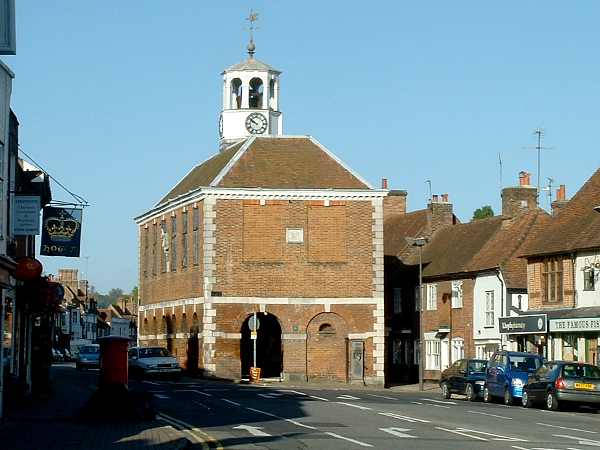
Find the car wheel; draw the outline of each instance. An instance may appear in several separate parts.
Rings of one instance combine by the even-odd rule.
[[[474,388],[473,384],[469,383],[466,386],[465,391],[466,399],[469,401],[475,401],[476,399],[475,391]]]
[[[527,408],[531,408],[533,406],[533,402],[532,401],[528,394],[527,390],[524,390],[523,392],[522,399],[522,403],[523,407]]]
[[[442,397],[445,399],[449,399],[451,398],[451,394],[447,383],[443,382],[441,386]]]
[[[487,386],[484,387],[483,396],[483,400],[485,403],[489,403],[492,401],[492,397]]]
[[[509,388],[507,387],[504,392],[504,404],[508,406],[511,406],[513,403],[513,398]]]
[[[549,410],[554,411],[558,411],[559,409],[559,403],[556,397],[552,392],[548,392],[546,396],[546,408]]]

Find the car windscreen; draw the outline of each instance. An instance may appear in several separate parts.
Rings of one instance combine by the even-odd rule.
[[[600,380],[600,368],[591,365],[570,364],[563,366],[563,376],[566,378],[588,378],[593,379]]]
[[[483,361],[471,360],[473,361],[469,361],[468,368],[469,371],[476,372],[482,372],[486,371],[487,361]]]
[[[79,353],[91,354],[95,354],[100,353],[100,348],[95,346],[84,346],[80,348]]]
[[[534,372],[542,366],[542,362],[541,358],[536,357],[532,356],[511,355],[509,358],[509,362],[513,370],[525,372]]]
[[[163,357],[167,357],[171,356],[167,350],[163,348],[140,348],[139,351],[139,356],[140,358]]]

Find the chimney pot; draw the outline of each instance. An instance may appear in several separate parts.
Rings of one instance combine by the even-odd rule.
[[[529,186],[530,184],[530,173],[529,173],[525,171],[521,171],[519,174],[519,178],[520,186]]]
[[[566,199],[566,186],[563,184],[561,184],[557,190],[556,193],[556,201],[565,201]]]
[[[448,203],[448,194],[446,193],[444,194],[442,194],[441,199],[442,197],[442,202]]]
[[[433,203],[437,203],[439,198],[437,194],[434,194],[432,197],[432,201]]]
[[[382,178],[381,183],[381,188],[387,190],[388,188],[388,179],[386,178]]]

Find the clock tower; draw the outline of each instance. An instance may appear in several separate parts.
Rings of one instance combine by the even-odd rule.
[[[254,58],[256,47],[252,38],[253,23],[256,19],[256,14],[252,13],[249,18],[251,25],[250,41],[247,47],[248,57],[245,61],[227,68],[223,73],[223,107],[219,119],[220,149],[224,148],[235,142],[253,135],[261,136],[282,135],[282,115],[279,109],[279,77],[281,72]]]

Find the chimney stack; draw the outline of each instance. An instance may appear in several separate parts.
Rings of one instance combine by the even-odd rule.
[[[381,181],[381,188],[387,190],[388,188],[388,179],[386,178],[382,178]]]
[[[556,200],[551,203],[552,213],[553,216],[557,215],[560,210],[563,206],[567,204],[566,193],[566,186],[562,183],[556,191]]]
[[[535,210],[538,206],[538,200],[537,189],[535,186],[531,186],[531,174],[525,171],[521,171],[519,174],[519,185],[514,187],[509,187],[502,189],[501,195],[502,199],[502,215],[509,217],[514,217],[523,212]]]
[[[439,229],[446,226],[455,224],[455,220],[453,212],[453,206],[449,201],[449,197],[447,193],[439,195],[433,193],[431,201],[429,204],[429,212],[428,217],[431,233],[432,234],[436,232]]]

